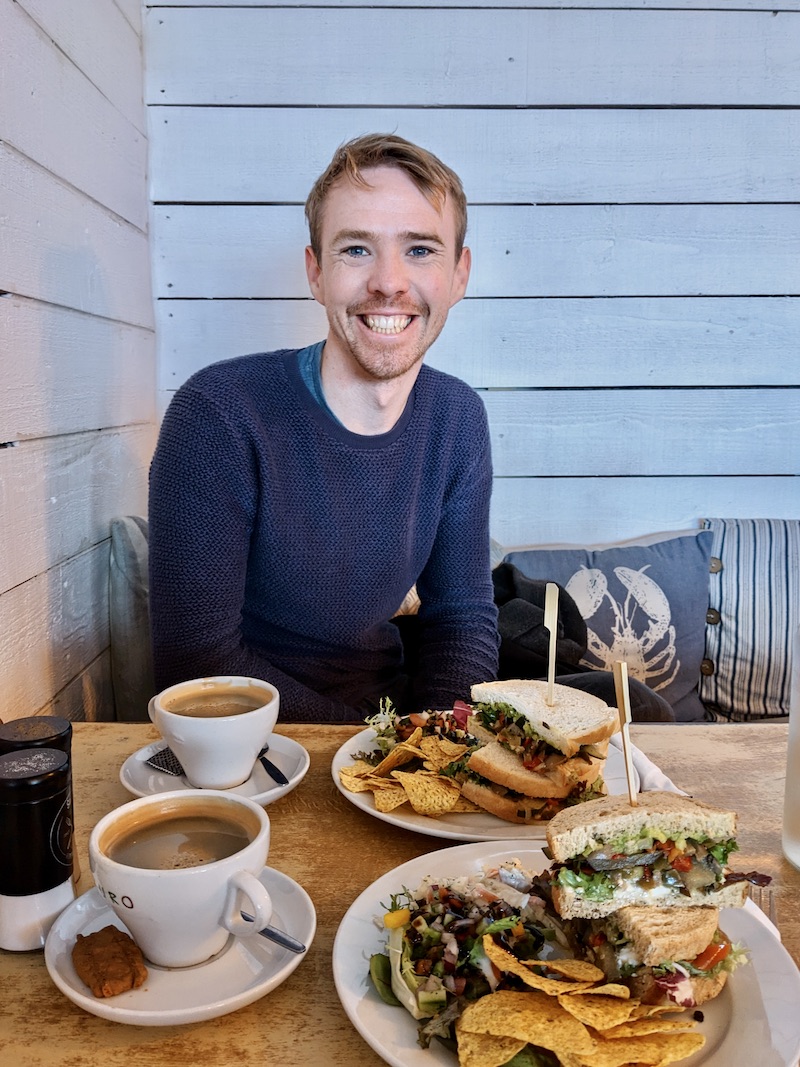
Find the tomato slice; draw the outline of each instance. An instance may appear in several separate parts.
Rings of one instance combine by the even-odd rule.
[[[684,854],[679,854],[671,861],[671,867],[677,871],[682,872],[686,872],[690,870],[692,866],[692,858]]]
[[[730,942],[723,936],[719,942],[713,942],[692,961],[693,965],[700,970],[710,970],[725,959],[729,955],[731,948]]]

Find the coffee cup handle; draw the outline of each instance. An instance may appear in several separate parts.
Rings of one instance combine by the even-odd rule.
[[[273,905],[268,891],[254,875],[245,871],[238,871],[230,879],[226,914],[223,921],[224,926],[234,935],[245,936],[256,934],[269,924],[273,910]],[[240,891],[249,903],[241,907],[238,903]],[[254,922],[242,918],[242,910],[254,916]]]

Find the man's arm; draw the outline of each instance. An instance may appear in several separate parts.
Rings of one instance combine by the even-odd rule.
[[[492,483],[492,473],[488,426],[482,403],[476,398],[476,411],[461,422],[467,429],[462,442],[454,449],[455,464],[431,556],[417,584],[421,604],[418,622],[420,627],[418,668],[413,680],[415,704],[418,710],[450,707],[455,699],[469,699],[471,685],[497,676],[499,643],[490,562],[489,511]]]
[[[242,615],[250,540],[258,502],[258,488],[251,447],[210,398],[189,386],[178,392],[165,417],[150,472],[149,526],[150,604],[155,680],[158,690],[185,679],[221,674],[241,675],[263,679],[275,685],[281,693],[280,722],[359,722],[362,717],[354,709],[321,696],[287,675],[243,640]]]

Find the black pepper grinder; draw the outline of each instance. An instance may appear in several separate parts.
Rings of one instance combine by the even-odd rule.
[[[16,750],[0,755],[0,831],[3,843],[3,861],[0,865],[0,949],[26,951],[43,948],[51,924],[75,897],[72,875],[72,819],[70,766],[68,754],[58,749],[38,747]]]
[[[70,764],[70,809],[72,814],[74,827],[74,806],[72,780],[71,755],[72,725],[70,721],[56,716],[27,716],[0,725],[0,754],[21,749],[43,747],[62,750],[67,754]],[[73,850],[73,880],[76,885],[81,874],[77,853]]]

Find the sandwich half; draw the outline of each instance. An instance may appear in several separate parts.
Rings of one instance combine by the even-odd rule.
[[[507,821],[526,823],[547,820],[564,807],[604,792],[601,775],[608,749],[608,740],[618,725],[618,712],[597,697],[565,686],[554,685],[554,705],[546,704],[547,684],[536,680],[509,680],[475,684],[471,689],[472,713],[465,728],[481,743],[466,759],[459,775],[464,797]]]
[[[563,918],[600,918],[629,905],[681,908],[698,906],[727,907],[744,905],[748,885],[742,876],[730,876],[727,867],[729,854],[736,850],[736,814],[677,793],[654,791],[639,794],[637,806],[631,806],[627,796],[604,797],[558,813],[547,826],[549,854],[554,862],[551,870],[553,905]]]
[[[608,981],[627,985],[633,995],[647,1004],[662,1004],[685,1008],[698,1006],[718,995],[726,983],[728,974],[747,959],[744,949],[732,944],[719,927],[719,910],[713,907],[670,909],[628,906],[600,919],[576,919],[565,922],[565,931],[575,954],[602,968]]]

